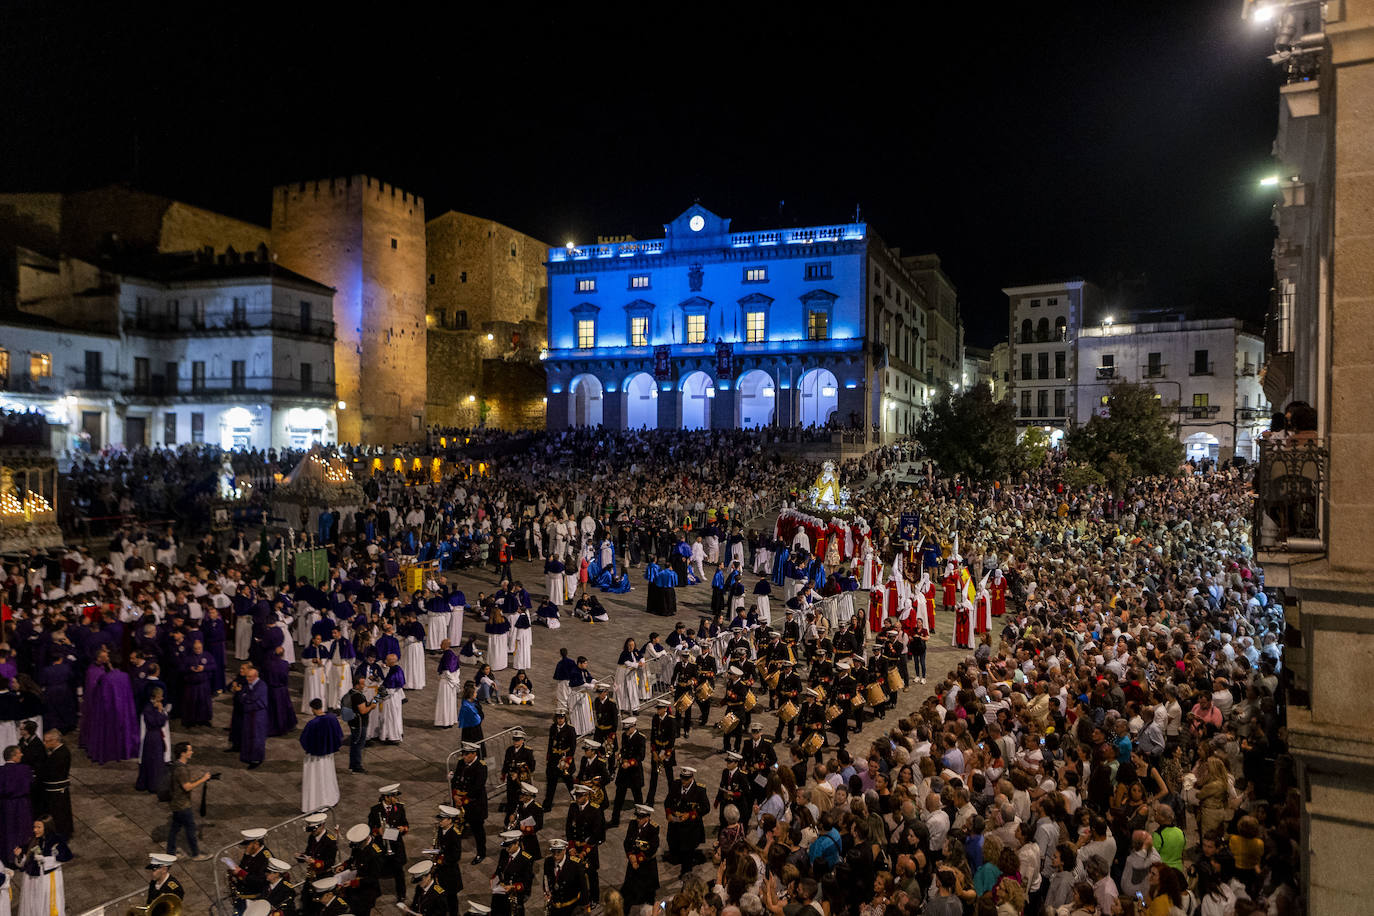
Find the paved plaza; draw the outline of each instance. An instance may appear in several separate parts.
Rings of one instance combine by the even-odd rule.
[[[169,810],[151,794],[134,791],[138,760],[95,766],[76,747],[73,733],[72,791],[77,830],[71,844],[75,859],[65,867],[68,913],[80,914],[102,902],[146,886],[146,853],[164,849]],[[197,750],[192,764],[223,773],[221,781],[209,783],[208,815],[201,822],[201,850],[217,853],[213,861],[191,863],[183,839],[179,844],[184,860],[173,870],[186,887],[186,913],[206,913],[214,895],[220,849],[237,842],[240,829],[270,827],[300,814],[302,752],[296,733],[268,740],[266,763],[250,773],[226,747],[231,704],[227,694],[216,699],[214,728],[173,729],[172,741],[190,740]],[[365,751],[366,776],[347,769],[347,745],[337,754],[341,799],[333,819],[342,829],[364,820],[381,784],[400,781],[414,840],[407,846],[413,861],[430,840],[435,806],[448,800],[446,760],[459,745],[459,728],[439,729],[432,725],[437,685],[431,668],[427,689],[406,693],[404,742],[398,746],[373,745]],[[518,725],[527,729],[539,765],[535,777],[542,793],[547,730],[554,704],[552,674],[562,646],[574,657],[585,654],[597,679],[610,681],[624,639],[632,636],[643,646],[651,632],[671,633],[673,621],[644,612],[643,568],[631,572],[635,590],[623,595],[599,594],[611,615],[610,623],[586,623],[573,618],[566,607],[561,629],[534,628],[531,677],[537,694],[534,706],[486,705],[485,735]],[[678,745],[678,764],[699,766],[698,778],[714,798],[723,761],[718,731],[698,729]],[[497,860],[498,813],[494,804],[488,823],[488,859],[479,866],[463,865],[464,895],[487,903],[489,879]],[[601,853],[601,888],[618,887],[624,872],[623,827],[609,832]],[[709,608],[711,590],[704,584],[678,590],[679,619],[694,628]],[[932,640],[928,658],[931,680],[944,673],[963,652],[943,644],[950,632],[942,620],[941,632]],[[299,822],[274,833],[269,842],[274,855],[291,862],[305,846]],[[493,571],[449,573],[472,602],[496,586]],[[561,835],[569,798],[561,788],[540,837],[546,855],[550,838]],[[542,564],[515,562],[512,569],[537,601],[543,593]],[[915,684],[899,698],[898,714],[916,709],[931,688]],[[665,894],[674,887],[677,868],[661,864]],[[869,724],[862,737],[870,740],[894,719]],[[464,633],[482,633],[482,624],[469,614]],[[391,881],[385,881],[380,906],[390,907]],[[530,911],[543,912],[542,894],[531,896]],[[761,717],[770,736],[776,720],[766,711]],[[122,902],[108,912],[121,914],[139,900]],[[497,672],[498,685],[503,689],[514,671]],[[301,674],[295,672],[292,690],[299,703]],[[661,785],[655,822],[663,824]],[[494,785],[500,759],[488,760]],[[867,748],[866,740],[850,744],[856,754]],[[718,703],[712,708],[712,725],[721,716]],[[294,884],[304,878],[299,867],[290,877]],[[438,656],[429,654],[426,663],[434,666]],[[348,845],[340,837],[341,857]]]

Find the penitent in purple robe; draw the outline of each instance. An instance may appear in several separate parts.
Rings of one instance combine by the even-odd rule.
[[[240,706],[242,713],[240,737],[240,760],[248,764],[260,763],[265,760],[265,749],[268,727],[268,687],[260,678],[251,684],[246,683],[240,695]]]
[[[181,708],[181,719],[186,727],[212,724],[213,713],[212,708],[211,678],[215,660],[206,651],[199,654],[190,653],[182,660],[185,667],[182,677],[183,688]],[[202,667],[201,671],[190,670],[195,667]]]
[[[0,766],[0,842],[5,843],[4,848],[12,852],[13,848],[26,846],[33,833],[33,816],[30,802],[33,780],[33,770],[27,764],[11,763]]]
[[[289,664],[282,658],[278,657],[268,660],[264,668],[262,680],[267,684],[268,708],[268,735],[278,736],[293,730],[296,726],[297,720],[289,689]]]
[[[142,717],[145,729],[139,768],[135,786],[136,790],[156,793],[159,789],[166,769],[164,735],[162,729],[167,724],[168,718],[167,713],[159,711],[150,703],[143,711]]]
[[[43,693],[44,722],[45,728],[53,728],[64,733],[69,732],[76,727],[78,720],[78,708],[75,687],[76,669],[65,661],[59,664],[51,664],[40,670],[37,679]]]
[[[112,761],[131,759],[139,756],[138,720],[135,708],[131,683],[127,673],[119,670],[105,672],[96,683],[92,697],[88,700],[83,715],[92,717],[87,726],[87,753],[92,761],[101,764]]]
[[[84,689],[82,695],[82,705],[79,729],[79,745],[84,748],[88,745],[89,734],[96,717],[93,712],[94,708],[95,688],[101,678],[107,669],[92,663],[85,671]]]

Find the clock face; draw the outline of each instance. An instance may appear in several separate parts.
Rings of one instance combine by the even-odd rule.
[[[689,221],[689,226],[692,231],[697,232],[701,231],[704,227],[705,223],[704,217],[699,214],[693,216]]]

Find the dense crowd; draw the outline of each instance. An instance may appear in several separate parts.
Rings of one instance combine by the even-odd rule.
[[[550,913],[604,905],[608,911],[662,902],[681,916],[1289,912],[1297,907],[1299,802],[1282,740],[1281,614],[1265,592],[1249,545],[1248,477],[1243,467],[1135,481],[1123,493],[1070,492],[1052,452],[1043,468],[991,486],[938,476],[911,442],[872,451],[840,469],[867,530],[878,585],[904,575],[907,586],[895,607],[865,598],[838,606],[820,596],[854,592],[862,576],[853,562],[796,564],[797,544],[780,542],[758,518],[804,494],[816,466],[779,457],[751,433],[569,431],[531,436],[519,461],[494,461],[486,476],[459,475],[421,486],[387,470],[365,480],[363,504],[325,511],[315,530],[299,533],[327,547],[330,579],[320,585],[274,581],[269,555],[285,546],[249,531],[181,543],[178,529],[127,527],[107,547],[9,569],[4,602],[12,611],[1,663],[26,711],[0,717],[20,724],[39,709],[53,743],[73,728],[94,760],[142,756],[140,789],[164,782],[154,761],[171,751],[163,696],[187,726],[221,688],[235,693],[236,726],[245,764],[258,765],[268,736],[295,734],[295,709],[311,724],[338,711],[351,734],[306,748],[310,757],[327,758],[361,729],[365,738],[401,741],[399,702],[438,657],[439,689],[454,693],[436,727],[459,726],[478,751],[484,699],[521,693],[516,682],[492,686],[532,624],[557,620],[559,607],[590,608],[599,570],[611,566],[610,586],[686,547],[686,559],[718,566],[716,618],[678,629],[664,641],[626,642],[619,656],[591,662],[610,670],[654,672],[598,686],[583,661],[555,674],[565,715],[552,731],[543,767],[549,793],[561,782],[592,798],[578,797],[561,832],[540,816],[536,832],[555,841],[543,864],[511,818],[535,758],[514,772],[496,876],[517,891],[462,897],[514,913],[541,889]],[[154,452],[78,464],[72,480],[89,499],[118,500],[145,519],[176,513],[187,497],[179,484],[220,465],[212,451]],[[381,798],[373,827],[349,838],[338,865],[309,869],[308,904],[318,912],[368,912],[398,862],[393,841],[380,839],[400,802]],[[926,646],[952,629],[960,598],[936,615],[934,590],[963,568],[981,592],[998,570],[1007,587],[994,621],[979,621],[971,650],[947,671],[926,674]],[[58,817],[35,832],[0,809],[12,869],[38,878],[61,865],[72,820],[54,771],[31,796],[37,810]],[[676,740],[718,710],[737,719],[724,747],[732,754],[713,801],[690,769],[671,766]],[[596,886],[595,850],[620,820],[622,780],[637,802],[650,764],[649,802],[622,839],[634,864],[618,895]],[[500,585],[471,602],[436,574],[417,594],[397,589],[397,563],[433,559],[442,567],[492,568]],[[451,851],[415,877],[417,912],[453,912],[463,879]],[[440,816],[484,858],[485,773]],[[793,564],[811,579],[786,588],[769,621],[766,608],[773,562],[758,586],[742,581],[758,559],[793,551]],[[567,582],[514,583],[514,558],[557,563]],[[655,690],[672,685],[644,736],[620,718]],[[15,764],[41,767],[39,736],[15,725]],[[896,531],[902,513],[920,509],[922,542],[902,545]],[[652,803],[663,768],[668,818],[661,846]],[[255,894],[274,870],[249,846]],[[338,663],[347,673],[340,682],[313,685],[314,669]],[[109,733],[108,718],[144,722],[144,736]],[[679,866],[682,884],[666,894],[659,858]],[[298,655],[306,694],[292,697],[287,677]],[[291,455],[233,459],[289,469]],[[717,540],[710,556],[692,558],[697,537]],[[597,744],[564,771],[581,736]],[[708,835],[701,799],[720,812]]]

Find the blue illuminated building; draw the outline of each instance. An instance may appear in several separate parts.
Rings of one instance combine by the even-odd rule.
[[[900,434],[911,429],[934,381],[927,371],[926,312],[921,271],[911,270],[861,223],[733,233],[729,221],[695,204],[666,226],[664,239],[550,249],[548,262],[549,300],[547,422],[550,429],[601,424],[609,428],[722,428],[831,425]]]

